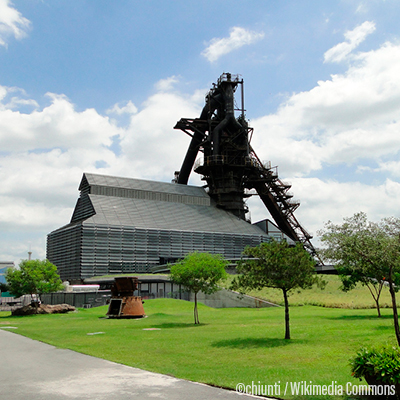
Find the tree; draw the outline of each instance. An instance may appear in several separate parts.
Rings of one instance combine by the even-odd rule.
[[[194,252],[189,254],[182,260],[171,267],[170,273],[170,277],[173,282],[184,286],[194,293],[195,304],[194,307],[194,323],[199,324],[197,301],[197,295],[200,290],[206,294],[212,294],[220,289],[218,283],[223,280],[226,279],[227,275],[225,268],[227,265],[227,261],[220,256],[207,253]]]
[[[400,288],[400,218],[389,217],[381,220],[378,224],[374,224],[375,231],[379,233],[375,236],[377,252],[368,260],[376,265],[383,265],[383,268],[386,273],[384,280],[388,282],[389,290],[391,296],[395,333],[398,344],[400,347],[400,331],[396,298],[396,293]]]
[[[316,276],[315,269],[315,262],[309,254],[299,242],[296,246],[291,246],[285,241],[278,242],[273,240],[269,243],[263,243],[256,247],[246,247],[242,254],[251,258],[242,260],[237,267],[237,271],[240,275],[234,278],[231,285],[231,289],[242,291],[252,289],[260,290],[266,287],[281,289],[283,294],[285,307],[285,339],[290,339],[289,303],[288,298],[291,291],[297,288],[305,289],[310,288],[316,283],[323,286],[324,282]]]
[[[9,290],[9,286],[5,283],[0,282],[0,293],[3,292],[8,292]]]
[[[327,230],[322,233],[322,240],[328,247],[323,251],[326,257],[336,262],[343,281],[360,282],[368,286],[377,286],[375,299],[379,303],[379,295],[385,282],[388,284],[391,297],[394,322],[394,328],[397,341],[400,347],[400,334],[396,298],[396,293],[400,285],[400,219],[391,217],[382,219],[379,223],[368,222],[366,213],[358,213],[351,218],[347,218],[342,225],[327,224]],[[343,274],[350,273],[349,277]]]
[[[57,272],[56,266],[47,260],[23,260],[19,265],[19,269],[15,268],[9,268],[6,272],[6,280],[10,287],[10,291],[14,296],[19,297],[25,294],[37,295],[57,291],[63,288],[61,280]]]
[[[344,218],[343,224],[339,225],[335,225],[330,221],[325,224],[325,230],[318,231],[322,242],[327,247],[321,251],[322,257],[328,262],[333,262],[340,278],[342,282],[342,291],[348,291],[354,289],[359,282],[368,288],[375,302],[377,310],[378,316],[381,317],[379,300],[384,285],[387,272],[384,266],[379,260],[373,261],[380,252],[380,231],[375,224],[368,221],[365,213],[360,212],[349,218]]]

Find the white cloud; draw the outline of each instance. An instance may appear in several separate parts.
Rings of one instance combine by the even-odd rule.
[[[380,184],[363,184],[359,182],[340,182],[329,179],[325,180],[314,178],[301,178],[292,180],[293,185],[293,189],[300,200],[301,204],[296,213],[298,219],[314,237],[315,246],[318,246],[318,240],[317,233],[329,219],[336,223],[341,223],[344,217],[349,217],[358,212],[362,211],[366,213],[370,220],[377,221],[384,217],[398,214],[398,203],[400,196],[400,183],[389,179]]]
[[[379,162],[377,167],[372,167],[368,166],[360,165],[357,170],[361,173],[366,172],[371,174],[376,173],[388,173],[392,176],[397,178],[400,177],[400,161],[394,160],[390,160],[392,161],[383,161]]]
[[[169,78],[159,80],[155,85],[155,87],[157,91],[166,92],[171,91],[174,87],[175,84],[179,82],[179,78],[175,76],[170,76],[172,77],[167,77]]]
[[[0,86],[0,110],[20,108],[27,105],[30,109],[39,107],[38,103],[35,100],[27,98],[28,96],[26,92],[22,89],[15,87],[10,87]]]
[[[20,151],[36,149],[68,148],[77,144],[83,148],[92,148],[94,143],[103,146],[110,146],[112,142],[112,137],[119,134],[120,130],[109,121],[108,117],[101,116],[93,109],[88,109],[82,112],[76,112],[73,105],[65,96],[48,93],[47,95],[51,100],[51,104],[42,110],[36,110],[28,114],[24,114],[8,109],[0,109],[0,148],[4,151]]]
[[[10,101],[6,106],[6,108],[13,109],[19,108],[22,106],[27,106],[35,108],[39,107],[38,103],[34,100],[30,99],[22,99],[18,97],[12,97]]]
[[[251,44],[263,38],[265,33],[261,32],[256,32],[247,30],[241,27],[233,27],[230,31],[229,37],[225,38],[215,38],[210,41],[208,47],[201,53],[209,62],[214,62],[222,56],[245,45]]]
[[[329,80],[321,81],[311,90],[294,94],[281,105],[276,113],[252,120],[250,124],[254,127],[253,146],[261,159],[268,159],[279,166],[279,176],[292,184],[292,193],[302,202],[295,215],[301,223],[315,238],[318,231],[328,219],[340,224],[342,218],[360,211],[366,212],[371,220],[377,221],[386,216],[397,215],[400,195],[399,171],[400,137],[398,133],[400,129],[400,45],[387,42],[376,50],[360,53],[352,59],[347,71],[343,74],[332,76]],[[265,218],[267,213],[264,206],[258,201],[250,199],[253,221]],[[332,179],[332,169],[325,170],[327,166],[340,166],[340,180]],[[313,242],[318,245],[318,238]],[[362,165],[357,165],[361,159]]]
[[[359,159],[366,158],[377,161],[384,156],[392,156],[400,150],[400,137],[398,133],[400,129],[400,76],[398,72],[400,68],[400,45],[386,43],[377,50],[361,53],[357,56],[344,74],[332,76],[330,80],[320,81],[312,90],[295,94],[282,104],[276,113],[252,120],[252,124],[255,129],[254,138],[254,147],[274,162],[281,166],[285,174],[302,176],[322,167],[323,163],[334,164],[342,163],[355,164]]]
[[[179,169],[191,139],[181,131],[174,130],[173,126],[182,116],[197,117],[200,113],[199,97],[197,91],[191,96],[168,92],[167,86],[159,84],[160,90],[152,96],[138,109],[129,101],[124,105],[118,104],[113,108],[115,113],[130,111],[130,122],[127,128],[118,128],[113,120],[99,114],[93,109],[76,112],[74,105],[63,95],[48,94],[52,103],[46,107],[23,114],[17,109],[9,109],[0,103],[0,204],[0,234],[0,259],[10,259],[12,252],[15,263],[27,255],[28,239],[18,246],[10,244],[9,235],[14,234],[22,239],[28,235],[38,257],[43,258],[45,254],[45,237],[47,233],[68,223],[79,195],[78,188],[83,172],[91,172],[130,177],[155,179],[167,181],[172,179],[175,170]],[[109,147],[114,138],[120,138],[121,153],[117,156]],[[7,102],[6,97],[10,91],[0,86],[0,98]],[[11,93],[24,92],[14,88]]]
[[[114,106],[106,111],[107,114],[115,114],[119,115],[126,114],[136,114],[138,110],[136,106],[133,104],[131,100],[130,100],[123,106],[121,106],[120,103],[115,104]]]
[[[27,31],[30,26],[30,21],[21,15],[22,14],[12,7],[12,3],[8,0],[0,0],[0,45],[7,47],[7,40],[11,35],[17,39],[21,39],[27,35]]]
[[[41,109],[36,101],[28,98],[23,89],[0,86],[0,179],[1,183],[0,190],[0,260],[14,260],[17,264],[20,258],[26,258],[26,252],[31,244],[34,257],[45,258],[45,238],[47,233],[69,222],[73,208],[78,197],[78,185],[84,171],[103,172],[95,167],[103,163],[115,166],[116,155],[107,147],[112,143],[112,138],[119,135],[120,131],[108,118],[100,115],[93,109],[77,112],[72,103],[63,95],[48,94],[51,104]],[[31,111],[22,113],[21,109],[29,105]]]
[[[0,212],[1,228],[5,230],[13,231],[19,228],[25,230],[34,231],[38,229],[43,229],[44,226],[49,228],[53,225],[54,221],[60,222],[59,221],[64,220],[62,224],[70,220],[69,210],[61,206],[55,207],[51,207],[47,204],[30,202],[23,198],[17,198],[13,197],[9,198],[1,196],[1,200],[2,206]],[[47,220],[47,224],[43,222]]]
[[[294,178],[289,181],[292,186],[291,192],[295,193],[295,198],[300,201],[300,206],[295,213],[297,219],[300,223],[313,237],[313,245],[319,247],[318,230],[323,228],[324,224],[330,220],[336,223],[341,223],[343,218],[352,216],[355,212],[366,212],[370,220],[377,221],[385,217],[398,214],[398,204],[400,196],[400,183],[387,178],[383,183],[375,185],[356,182],[340,182],[332,179],[306,178]],[[250,209],[253,223],[266,218],[272,219],[260,199],[256,197],[249,200]]]
[[[370,21],[367,21],[362,24],[358,26],[354,29],[350,31],[346,31],[344,35],[346,40],[336,45],[324,53],[324,62],[340,62],[346,59],[349,54],[361,43],[363,42],[368,35],[374,32],[376,28],[375,23]]]
[[[366,13],[368,11],[368,7],[366,3],[362,2],[361,1],[357,7],[356,12],[357,13]]]
[[[130,125],[121,136],[120,146],[122,151],[121,159],[122,165],[129,165],[130,176],[149,178],[168,181],[172,179],[174,171],[179,169],[189,144],[190,138],[181,131],[172,129],[181,117],[194,118],[200,115],[202,105],[198,103],[199,97],[196,91],[193,96],[185,96],[179,93],[165,91],[166,87],[163,83],[155,85],[161,90],[149,98],[142,106],[138,113],[131,117]]]

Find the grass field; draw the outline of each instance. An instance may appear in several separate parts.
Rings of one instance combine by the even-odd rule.
[[[340,385],[352,384],[357,385],[359,381],[351,377],[348,361],[362,345],[395,344],[390,308],[382,310],[383,318],[377,318],[374,309],[327,308],[312,306],[291,306],[292,341],[284,340],[284,308],[244,309],[215,309],[200,305],[199,311],[200,325],[193,325],[193,304],[185,301],[167,299],[147,300],[144,305],[148,317],[143,319],[105,319],[106,307],[90,309],[81,309],[77,312],[63,315],[42,315],[27,317],[11,317],[9,313],[0,313],[0,327],[17,327],[17,333],[63,348],[67,348],[120,363],[191,380],[234,389],[239,382],[247,384],[255,383],[272,384],[279,381],[283,392],[286,382],[310,381],[314,384],[331,384],[333,380]],[[306,396],[307,399],[331,399],[335,397]],[[302,398],[283,394],[279,397],[287,399]],[[95,336],[87,333],[105,332]],[[146,328],[156,328],[159,330],[143,330]]]
[[[369,291],[365,286],[359,285],[354,289],[348,292],[344,292],[340,290],[341,282],[337,275],[322,275],[327,284],[324,290],[314,287],[310,290],[294,291],[289,298],[290,305],[310,305],[333,308],[343,308],[356,309],[375,308],[375,303]],[[247,294],[270,301],[277,304],[283,305],[282,290],[266,288],[260,291],[248,291]],[[380,302],[381,308],[391,308],[391,300],[388,288],[384,287],[381,295]],[[228,289],[233,278],[234,277],[230,276],[222,285]]]

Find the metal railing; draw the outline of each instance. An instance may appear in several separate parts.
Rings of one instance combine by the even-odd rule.
[[[240,158],[232,156],[232,157],[221,155],[210,155],[212,156],[201,157],[196,160],[194,165],[194,169],[205,166],[222,165],[234,165],[246,167],[255,167],[261,170],[267,170],[271,169],[271,161],[265,161],[261,163],[255,158],[251,156],[241,157]]]

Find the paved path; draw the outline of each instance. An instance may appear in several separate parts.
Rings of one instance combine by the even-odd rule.
[[[120,400],[143,399],[192,400],[237,400],[254,399],[255,397],[187,381],[130,367],[85,355],[69,350],[61,349],[12,333],[11,329],[0,329],[0,399],[11,400],[87,400]]]

